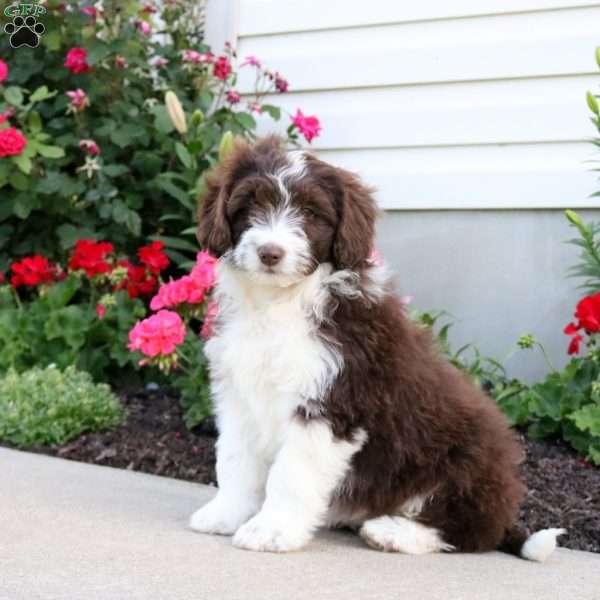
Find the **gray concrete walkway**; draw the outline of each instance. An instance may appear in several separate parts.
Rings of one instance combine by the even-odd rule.
[[[229,538],[199,535],[186,529],[187,516],[215,492],[211,488],[180,481],[0,449],[0,600],[280,600],[312,599],[369,600],[373,599],[400,600],[600,600],[600,555],[560,550],[545,564],[536,564],[498,553],[479,555],[436,555],[421,557],[385,554],[365,548],[355,536],[342,533],[322,533],[305,551],[284,555],[250,553],[231,547]]]

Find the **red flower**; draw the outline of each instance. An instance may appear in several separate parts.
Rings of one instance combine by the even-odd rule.
[[[589,333],[600,332],[600,293],[590,296],[584,298],[577,304],[575,316],[579,321],[579,328],[583,328]]]
[[[572,337],[572,338],[568,348],[568,354],[570,355],[574,354],[578,354],[580,350],[580,345],[583,340],[583,336],[577,334]]]
[[[91,6],[89,6],[82,9],[82,13],[86,14],[94,19],[96,19],[98,15],[98,11],[95,7]]]
[[[293,125],[301,132],[309,143],[320,134],[321,128],[320,122],[316,116],[305,116],[299,108],[292,120]]]
[[[74,271],[83,269],[90,278],[96,275],[108,273],[111,269],[110,265],[106,260],[106,256],[113,252],[113,244],[106,242],[96,242],[93,240],[78,240],[75,246],[75,251],[69,262],[69,268]]]
[[[229,75],[232,71],[231,64],[226,56],[221,56],[215,61],[213,71],[214,76],[221,80],[226,80]]]
[[[57,268],[49,263],[48,259],[38,255],[23,258],[20,262],[13,263],[10,268],[14,274],[11,278],[11,285],[16,288],[22,286],[33,286],[54,281],[56,276]]]
[[[97,304],[95,308],[95,311],[99,319],[102,320],[104,317],[106,313],[106,307],[101,304]]]
[[[9,73],[9,69],[7,64],[1,59],[0,60],[0,84],[2,84],[7,78]]]
[[[127,289],[129,298],[135,298],[141,296],[145,296],[153,294],[158,284],[157,278],[153,275],[149,275],[145,267],[141,266],[136,266],[127,260],[122,260],[118,262],[118,266],[123,267],[127,269],[127,279],[123,281],[120,285],[115,288],[116,290],[123,289]]]
[[[157,274],[168,267],[170,263],[168,256],[163,251],[164,243],[160,241],[154,241],[150,244],[139,248],[137,254],[141,262],[148,267],[148,268],[152,273]]]
[[[27,140],[20,131],[12,127],[0,130],[0,157],[20,155],[27,144]]]
[[[227,101],[231,104],[235,104],[240,102],[241,98],[241,96],[237,91],[233,90],[229,90],[228,92],[227,90],[226,97]]]
[[[91,69],[87,62],[87,58],[88,54],[86,50],[78,47],[73,47],[68,53],[65,61],[64,66],[76,74],[89,72]]]

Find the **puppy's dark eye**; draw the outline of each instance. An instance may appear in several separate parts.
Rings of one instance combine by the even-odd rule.
[[[317,214],[314,210],[309,207],[303,207],[301,210],[302,215],[307,219],[312,220],[318,218]]]

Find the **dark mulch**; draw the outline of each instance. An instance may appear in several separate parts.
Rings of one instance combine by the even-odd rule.
[[[193,431],[188,431],[183,422],[180,407],[175,395],[164,391],[122,394],[122,399],[128,411],[128,419],[124,425],[112,431],[84,435],[62,447],[54,448],[36,448],[35,451],[70,459],[128,469],[203,483],[216,484],[214,446],[216,435],[212,419]],[[521,522],[532,531],[547,527],[565,527],[569,533],[561,538],[561,546],[600,553],[600,470],[580,459],[568,448],[561,444],[528,441],[522,438],[527,452],[522,471],[530,489],[521,510]]]

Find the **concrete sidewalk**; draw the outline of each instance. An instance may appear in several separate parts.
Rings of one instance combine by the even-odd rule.
[[[215,489],[180,481],[0,449],[0,600],[280,600],[312,599],[461,600],[600,600],[600,555],[560,550],[542,565],[498,553],[479,555],[434,555],[418,557],[380,553],[367,548],[352,534],[324,532],[303,552],[284,555],[252,553],[232,548],[229,538],[199,535],[186,529],[187,517],[213,494]]]

